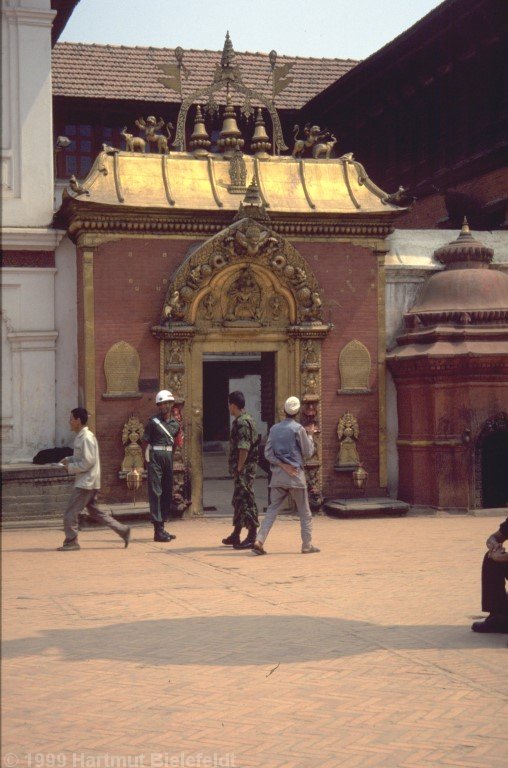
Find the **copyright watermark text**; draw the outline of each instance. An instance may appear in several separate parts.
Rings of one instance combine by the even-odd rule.
[[[236,762],[234,753],[187,753],[182,751],[177,753],[162,752],[141,754],[121,755],[107,753],[93,754],[82,752],[26,752],[21,754],[9,753],[3,755],[2,762],[3,768],[148,768],[239,768]]]

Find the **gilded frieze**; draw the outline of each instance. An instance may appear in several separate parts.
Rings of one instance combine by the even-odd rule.
[[[273,320],[289,319],[291,323],[322,324],[322,302],[318,284],[307,264],[293,246],[265,225],[248,216],[235,222],[220,233],[207,241],[184,262],[177,272],[166,294],[161,325],[177,323],[194,323],[199,306],[199,315],[208,320],[216,320],[220,314],[225,322],[248,320],[254,323],[261,321],[261,315],[271,314]],[[271,290],[270,295],[277,295],[282,298],[272,299],[270,306],[261,308],[260,285],[255,267],[262,267],[272,278],[272,286],[279,285],[279,290]],[[235,266],[228,287],[236,296],[224,309],[221,294],[211,289],[217,284],[217,276],[224,271],[230,271]],[[240,309],[242,288],[246,294],[246,283],[251,283],[251,299],[246,299],[244,308]],[[291,305],[295,308],[295,316],[291,316]]]

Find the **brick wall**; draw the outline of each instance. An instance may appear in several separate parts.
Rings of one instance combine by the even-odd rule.
[[[313,242],[293,241],[298,251],[306,259],[323,289],[324,321],[333,323],[333,328],[323,344],[322,371],[322,431],[324,470],[324,491],[327,496],[344,495],[343,486],[352,489],[351,476],[340,476],[332,469],[338,453],[337,424],[341,415],[348,409],[357,417],[360,427],[359,454],[369,473],[369,493],[378,493],[378,401],[377,368],[378,333],[377,308],[377,262],[372,250],[341,242]],[[159,372],[159,343],[152,335],[149,328],[159,320],[166,291],[172,275],[196,241],[171,239],[126,239],[121,241],[106,243],[97,248],[94,258],[94,276],[97,434],[100,443],[103,472],[103,488],[112,491],[103,501],[126,501],[132,497],[118,477],[119,464],[123,456],[121,428],[132,411],[143,423],[154,410],[154,397],[158,385],[138,399],[102,399],[106,389],[104,358],[110,347],[122,339],[137,348],[141,361],[140,379],[157,379]],[[338,356],[343,347],[355,337],[369,349],[372,361],[371,393],[359,395],[339,395]]]
[[[379,494],[379,467],[378,446],[379,422],[377,367],[378,360],[377,279],[377,259],[371,249],[340,242],[295,242],[294,246],[307,261],[323,289],[324,322],[332,322],[333,327],[322,345],[322,411],[321,438],[323,449],[323,494],[328,497],[350,495],[353,490],[351,474],[338,474],[333,468],[338,454],[339,444],[336,432],[339,419],[346,411],[350,411],[359,421],[360,435],[357,445],[360,457],[369,473],[368,484],[368,494]],[[338,360],[341,351],[352,339],[356,339],[366,346],[371,356],[370,393],[355,395],[337,394],[340,387]]]
[[[51,268],[55,267],[55,255],[53,251],[36,251],[6,250],[1,252],[1,262],[3,267],[47,268]]]

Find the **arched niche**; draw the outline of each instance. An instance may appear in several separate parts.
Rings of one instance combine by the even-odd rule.
[[[339,365],[340,387],[337,392],[347,394],[362,393],[370,391],[371,357],[368,349],[359,341],[355,339],[346,344],[340,352],[338,364]]]
[[[103,395],[104,398],[115,398],[142,397],[139,391],[140,359],[137,351],[130,343],[123,341],[119,341],[112,345],[106,353],[104,361],[104,369],[107,391]]]

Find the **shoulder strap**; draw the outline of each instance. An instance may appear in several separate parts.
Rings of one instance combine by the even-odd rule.
[[[152,420],[166,435],[170,439],[171,445],[174,443],[174,438],[162,422],[156,417],[152,417]]]

